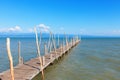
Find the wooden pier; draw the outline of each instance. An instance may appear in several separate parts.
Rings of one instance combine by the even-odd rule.
[[[33,78],[43,70],[40,68],[40,63],[38,58],[33,58],[35,59],[32,59],[22,64],[20,64],[14,67],[14,79],[17,80],[32,80],[32,78]],[[43,65],[43,69],[44,69],[56,60],[59,60],[57,59],[63,56],[61,55],[63,55],[75,46],[81,41],[79,40],[74,40],[72,41],[67,44],[63,46],[61,46],[57,49],[55,50],[57,51],[51,51],[50,53],[46,54],[44,56],[40,56],[42,57],[43,64],[41,65]],[[8,71],[5,71],[1,73],[0,74],[0,80],[11,80],[10,70],[6,70]]]

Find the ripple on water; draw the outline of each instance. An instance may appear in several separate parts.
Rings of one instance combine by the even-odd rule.
[[[120,78],[120,74],[116,71],[115,70],[110,68],[106,68],[103,73],[102,75],[104,75],[102,76],[109,80],[119,80]]]
[[[110,63],[116,64],[120,64],[120,59],[119,59],[112,57],[108,57],[110,58],[106,58],[105,61],[105,62]]]

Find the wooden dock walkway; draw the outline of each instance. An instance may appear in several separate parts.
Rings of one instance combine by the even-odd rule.
[[[31,80],[33,78],[42,71],[40,67],[40,63],[38,58],[33,58],[35,59],[32,59],[22,64],[20,64],[15,67],[14,68],[14,72],[15,80]],[[49,53],[41,57],[44,57],[42,60],[44,64],[43,65],[43,69],[44,69],[52,63],[57,59],[61,57],[63,56],[61,55],[63,55],[75,46],[80,42],[80,40],[76,40],[76,41],[68,43],[68,45],[63,46],[57,49],[55,50],[57,51],[52,51]],[[0,79],[3,80],[10,80],[11,79],[10,70],[6,70],[8,71],[5,71],[1,73],[0,74]]]

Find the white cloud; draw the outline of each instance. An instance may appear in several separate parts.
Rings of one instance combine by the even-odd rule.
[[[7,28],[2,28],[1,27],[0,32],[21,32],[22,31],[21,27],[17,26],[13,27]]]
[[[40,24],[36,26],[38,29],[39,30],[42,32],[44,32],[48,33],[50,29],[50,27],[45,25],[46,24]],[[30,28],[26,31],[30,32],[34,32],[34,28]]]
[[[12,32],[10,31],[14,32],[18,31],[22,31],[22,30],[19,26],[15,26],[15,27],[8,28],[8,32]]]
[[[42,32],[49,32],[50,28],[51,27],[44,25],[46,24],[40,24],[36,27],[39,27]]]
[[[33,28],[29,28],[28,31],[29,32],[34,32],[34,29]]]

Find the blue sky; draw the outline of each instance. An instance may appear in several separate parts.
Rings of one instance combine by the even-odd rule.
[[[34,26],[39,25],[44,25],[44,27],[49,26],[49,27],[53,32],[58,33],[63,33],[63,32],[76,34],[93,35],[100,35],[107,36],[105,35],[112,36],[120,36],[120,1],[118,0],[0,0],[0,32],[18,32],[22,33],[31,32]]]

